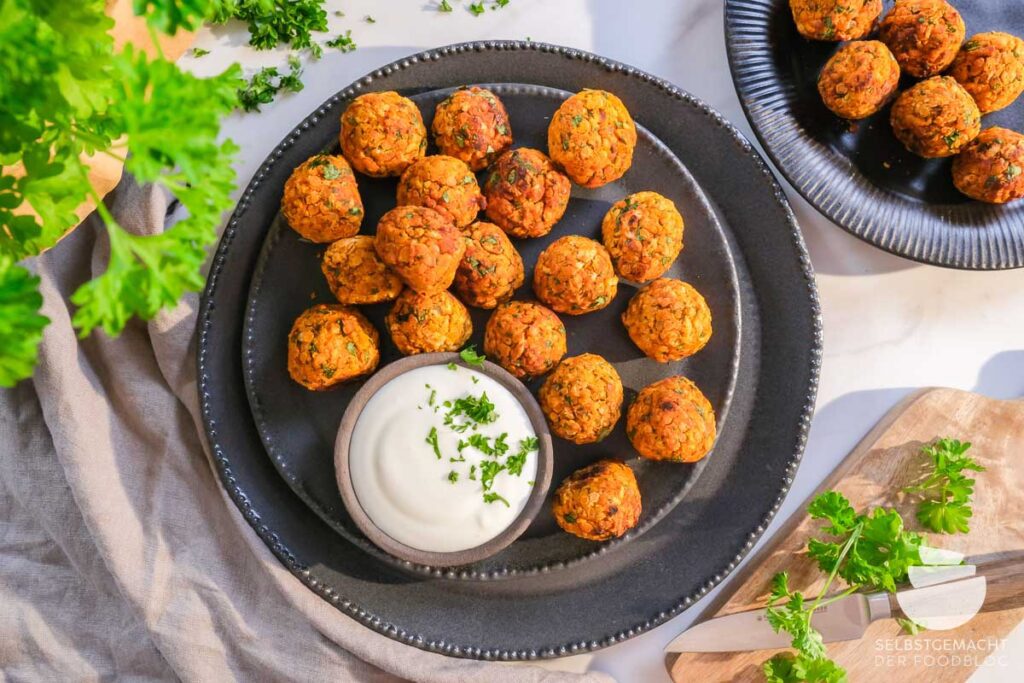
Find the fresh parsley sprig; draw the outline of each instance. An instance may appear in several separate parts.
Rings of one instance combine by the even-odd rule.
[[[475,349],[475,345],[470,345],[460,351],[460,357],[466,364],[476,366],[482,366],[486,359],[485,355],[476,353]]]
[[[930,459],[930,469],[917,484],[904,488],[905,492],[920,496],[916,516],[921,524],[934,532],[951,534],[969,532],[969,520],[973,514],[971,503],[974,490],[975,479],[967,476],[966,472],[980,472],[986,469],[967,453],[972,444],[948,438],[941,438],[921,448],[921,452]]]

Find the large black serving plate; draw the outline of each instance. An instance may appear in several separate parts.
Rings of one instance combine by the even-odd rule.
[[[907,151],[893,136],[889,122],[890,107],[854,125],[837,117],[824,107],[817,90],[818,74],[838,44],[803,39],[796,30],[787,0],[726,0],[725,27],[729,60],[737,92],[751,125],[773,162],[799,193],[836,224],[877,247],[917,261],[961,269],[1000,269],[1024,267],[1024,200],[999,207],[971,200],[958,192],[951,181],[951,159],[923,159]],[[987,0],[950,0],[965,18],[968,35],[997,30],[1024,36],[1024,3]],[[1006,109],[983,117],[982,127],[1000,126],[1024,132],[1024,97]],[[901,90],[915,82],[905,78]],[[885,12],[894,4],[886,1]]]
[[[228,225],[213,262],[198,324],[200,397],[208,436],[222,482],[248,521],[281,561],[314,591],[367,626],[408,644],[457,656],[510,660],[557,656],[606,646],[650,628],[689,606],[736,566],[765,528],[788,489],[805,441],[820,361],[820,319],[810,265],[789,207],[764,163],[734,128],[696,99],[643,72],[578,51],[535,43],[498,42],[459,45],[427,52],[379,69],[331,98],[283,141],[253,178]],[[621,182],[593,192],[574,190],[570,211],[555,230],[594,235],[607,205],[629,191],[654,188],[677,200],[687,221],[686,246],[673,274],[690,280],[707,295],[715,318],[715,335],[707,349],[678,366],[659,366],[639,357],[616,320],[633,289],[628,285],[605,311],[566,321],[571,355],[592,348],[610,357],[633,391],[669,371],[685,372],[701,384],[721,415],[720,436],[712,455],[695,468],[635,462],[645,497],[645,516],[630,538],[602,545],[585,543],[555,531],[548,515],[539,520],[524,539],[480,566],[446,569],[405,565],[372,548],[350,525],[334,489],[329,445],[351,388],[316,396],[295,389],[284,372],[283,341],[293,318],[314,298],[329,301],[315,260],[321,248],[298,241],[277,217],[282,186],[293,168],[315,152],[334,148],[340,114],[352,97],[365,91],[395,89],[415,99],[427,115],[446,89],[469,83],[495,84],[509,108],[517,144],[541,146],[546,120],[565,93],[598,86],[619,94],[643,129],[634,167]],[[602,453],[633,456],[620,430],[598,448],[555,447],[558,476]],[[393,204],[394,182],[358,179],[369,209],[364,232]],[[551,238],[517,243],[529,265]],[[384,362],[396,357],[395,349],[384,343]],[[477,341],[487,314],[476,313]],[[382,309],[370,313],[379,324]]]
[[[661,364],[645,358],[629,339],[619,319],[636,287],[623,282],[614,301],[603,310],[582,316],[561,316],[567,329],[569,356],[587,352],[600,354],[616,366],[626,389],[626,404],[644,385],[675,374],[685,374],[703,388],[714,406],[721,431],[731,429],[728,412],[739,360],[739,291],[732,251],[710,205],[690,173],[671,151],[641,126],[633,165],[623,179],[594,191],[575,188],[565,216],[545,238],[514,241],[526,266],[526,282],[514,298],[530,300],[533,268],[541,251],[559,237],[577,233],[600,240],[600,222],[612,203],[632,192],[654,190],[673,200],[686,220],[685,251],[666,274],[691,283],[703,293],[713,313],[714,337],[706,349],[682,363]],[[309,392],[290,380],[287,371],[287,337],[293,320],[315,300],[334,302],[318,266],[324,247],[301,240],[279,215],[271,229],[257,265],[250,292],[243,358],[251,406],[267,451],[287,482],[330,525],[367,551],[389,561],[357,529],[343,505],[335,481],[333,446],[342,415],[363,381],[350,383],[330,392]],[[497,556],[457,570],[456,577],[471,579],[504,577],[597,557],[617,544],[632,541],[669,512],[695,482],[707,459],[695,465],[651,462],[635,456],[625,433],[625,420],[620,420],[613,433],[601,443],[579,446],[556,438],[554,482],[558,482],[575,470],[610,454],[629,459],[642,490],[644,510],[638,526],[621,539],[597,545],[562,533],[546,506],[523,537]],[[570,92],[521,84],[478,84],[494,90],[509,111],[516,146],[546,149],[547,126],[553,113]],[[361,232],[373,234],[378,217],[395,206],[396,179],[379,180],[357,177],[367,216]],[[435,106],[451,92],[449,88],[413,94],[429,129]],[[482,349],[483,331],[490,312],[472,308],[474,332],[470,342]],[[387,330],[383,320],[391,304],[361,308],[380,331]],[[386,332],[382,335],[381,366],[401,357]],[[393,560],[402,566],[422,573],[433,569]],[[538,379],[528,383],[535,394],[543,381]],[[340,153],[333,140],[324,151]]]

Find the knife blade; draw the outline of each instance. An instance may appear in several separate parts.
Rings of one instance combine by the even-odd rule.
[[[681,634],[666,646],[666,652],[729,652],[790,647],[791,637],[786,633],[776,633],[768,622],[765,609],[757,609],[714,618],[697,624]],[[892,616],[887,594],[874,594],[853,594],[818,609],[812,616],[812,624],[822,635],[826,643],[861,638],[872,621]]]

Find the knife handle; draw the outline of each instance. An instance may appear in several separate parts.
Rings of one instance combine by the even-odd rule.
[[[984,576],[986,580],[986,594],[979,612],[993,612],[1024,608],[1024,553],[1016,553],[1011,556],[989,561],[974,561],[968,557],[965,562],[976,566],[976,576]],[[900,607],[895,593],[887,593],[891,618],[905,618],[906,616]]]

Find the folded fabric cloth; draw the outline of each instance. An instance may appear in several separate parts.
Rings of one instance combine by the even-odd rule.
[[[79,680],[125,678],[145,680],[332,680],[515,681],[610,680],[604,675],[573,676],[532,666],[497,664],[447,658],[406,646],[370,631],[321,600],[279,564],[230,502],[216,478],[202,432],[196,392],[194,334],[198,297],[193,295],[147,324],[135,321],[115,340],[100,332],[78,341],[71,323],[70,294],[82,283],[105,268],[109,246],[102,222],[94,214],[75,232],[35,262],[49,319],[36,376],[12,390],[0,391],[0,637],[0,672],[13,680]],[[123,227],[140,235],[165,229],[170,202],[159,190],[140,188],[126,177],[106,200]]]

